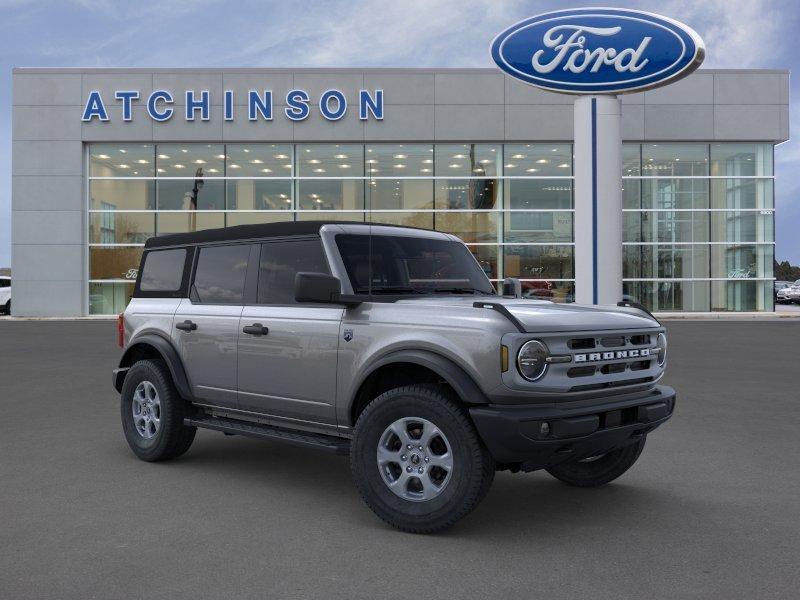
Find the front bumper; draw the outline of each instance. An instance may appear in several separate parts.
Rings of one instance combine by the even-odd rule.
[[[505,465],[518,466],[526,472],[607,452],[634,442],[654,429],[671,417],[674,410],[676,394],[671,387],[657,386],[649,391],[610,399],[588,406],[564,408],[551,405],[545,407],[488,405],[471,407],[469,412],[480,435],[496,462]]]

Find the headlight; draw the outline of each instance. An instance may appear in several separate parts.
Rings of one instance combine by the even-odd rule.
[[[659,333],[657,340],[658,358],[658,365],[663,367],[666,361],[667,355],[667,339],[665,333]]]
[[[518,354],[517,361],[518,370],[523,377],[530,381],[535,381],[541,378],[545,374],[547,366],[546,360],[549,353],[547,347],[541,342],[537,340],[531,340],[523,345],[520,349]]]

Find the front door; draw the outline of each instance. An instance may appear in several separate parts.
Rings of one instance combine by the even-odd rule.
[[[330,272],[325,258],[320,239],[316,237],[262,243],[260,256],[257,304],[244,306],[239,325],[238,362],[239,408],[255,412],[290,421],[336,426],[335,397],[339,332],[343,307],[318,304],[297,304],[294,299],[294,280],[297,272]]]
[[[173,325],[173,335],[182,358],[194,396],[200,402],[231,408],[237,408],[237,345],[240,333],[239,323],[243,309],[246,274],[252,244],[209,246],[200,248],[189,298],[182,300],[175,314]]]

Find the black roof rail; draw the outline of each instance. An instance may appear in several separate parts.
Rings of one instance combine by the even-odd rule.
[[[516,328],[521,333],[527,333],[527,332],[524,326],[502,303],[482,301],[477,301],[473,303],[473,308],[489,308],[498,312],[508,319]]]

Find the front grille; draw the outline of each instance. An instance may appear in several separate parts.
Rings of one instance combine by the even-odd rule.
[[[565,392],[570,392],[640,385],[657,381],[663,369],[658,365],[658,354],[649,354],[654,348],[658,331],[600,331],[595,335],[585,332],[570,335],[561,333],[547,334],[536,336],[544,342],[553,356],[568,356],[572,359],[565,363],[555,361],[548,366],[548,371],[539,386]]]

